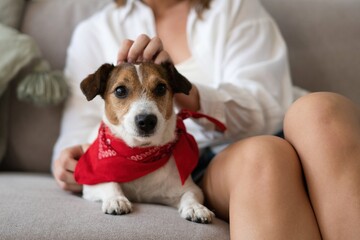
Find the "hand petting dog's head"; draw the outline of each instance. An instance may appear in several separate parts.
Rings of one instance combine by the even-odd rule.
[[[152,63],[142,63],[138,65],[127,63],[116,66],[109,64],[103,64],[95,73],[91,74],[81,82],[81,88],[88,101],[92,100],[95,96],[99,95],[105,100],[105,114],[104,121],[109,127],[115,135],[122,139],[130,146],[145,146],[162,145],[174,139],[175,135],[175,131],[176,117],[173,110],[173,97],[174,93],[183,93],[188,95],[192,86],[190,82],[176,70],[172,63],[167,62],[160,65]]]

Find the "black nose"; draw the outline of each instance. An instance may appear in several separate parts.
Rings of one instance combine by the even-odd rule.
[[[147,135],[153,133],[157,123],[157,117],[153,114],[140,114],[135,116],[135,121],[136,125],[140,131],[141,134]]]

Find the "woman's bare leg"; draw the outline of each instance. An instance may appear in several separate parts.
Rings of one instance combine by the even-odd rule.
[[[360,239],[360,109],[347,99],[339,95],[330,93],[315,93],[304,97],[295,102],[286,115],[284,128],[286,139],[290,141],[299,154],[308,186],[310,197],[323,239]]]
[[[215,211],[216,215],[226,220],[230,218],[230,227],[231,239],[274,239],[278,240],[285,239],[320,239],[320,235],[315,217],[304,186],[301,168],[297,155],[291,145],[283,139],[271,136],[264,136],[246,139],[232,145],[216,156],[208,168],[203,180],[203,187],[208,203]]]

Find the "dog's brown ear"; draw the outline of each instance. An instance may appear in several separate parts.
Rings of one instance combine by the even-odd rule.
[[[184,76],[179,73],[171,62],[168,61],[161,64],[166,70],[169,78],[169,83],[174,93],[183,93],[187,95],[189,95],[189,93],[192,87],[192,85]]]
[[[110,72],[114,69],[114,65],[106,63],[101,66],[95,73],[91,74],[87,77],[81,82],[80,87],[83,93],[86,97],[88,101],[92,100],[95,96],[99,94],[103,97],[104,92],[106,88],[106,84],[109,77]]]

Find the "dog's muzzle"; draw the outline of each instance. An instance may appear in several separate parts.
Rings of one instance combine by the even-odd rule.
[[[149,136],[154,133],[157,123],[157,119],[156,115],[152,114],[140,114],[135,116],[135,123],[139,131],[139,134],[142,136]]]

